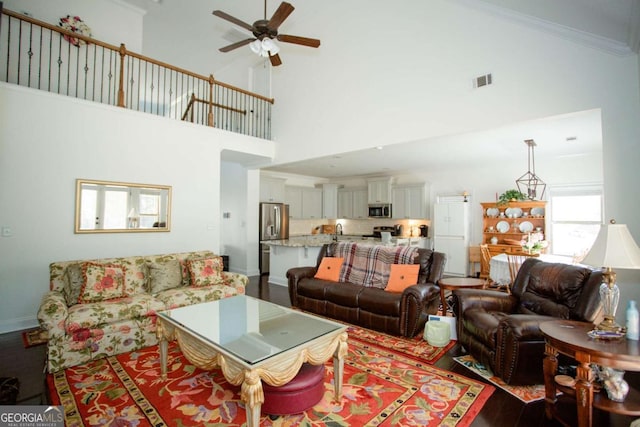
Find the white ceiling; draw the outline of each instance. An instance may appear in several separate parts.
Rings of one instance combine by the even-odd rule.
[[[440,167],[461,166],[483,162],[510,161],[526,161],[525,139],[534,139],[536,143],[536,159],[543,161],[545,157],[574,156],[601,150],[600,111],[590,111],[582,113],[517,124],[487,131],[386,146],[381,150],[373,149],[350,152],[283,165],[272,166],[265,169],[305,175],[330,178],[388,173],[425,168],[434,170]],[[640,0],[449,0],[526,25],[621,55],[627,55],[640,50]],[[250,24],[264,15],[264,4],[263,0],[191,0],[187,2],[176,0],[124,0],[149,11],[146,18],[152,19],[159,14],[170,14],[174,27],[186,30],[198,28],[197,40],[194,45],[205,43],[210,51],[211,46],[221,47],[251,36],[248,31],[210,14],[217,8]],[[306,0],[287,0],[297,8],[281,26],[280,33],[321,38],[304,19],[313,20],[313,10],[323,5]],[[222,68],[244,55],[253,55],[246,46],[228,53],[215,52],[213,70]],[[267,15],[269,18],[281,0],[268,0]],[[295,53],[295,49],[290,49],[284,56]],[[512,149],[515,143],[521,150]],[[568,143],[567,138],[577,138]]]

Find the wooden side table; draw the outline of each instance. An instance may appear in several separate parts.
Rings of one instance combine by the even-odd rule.
[[[560,415],[556,409],[557,391],[576,398],[578,426],[583,427],[591,427],[593,420],[592,407],[609,412],[633,416],[640,416],[640,393],[632,388],[624,402],[615,402],[608,399],[605,389],[598,393],[594,393],[593,388],[594,375],[590,365],[592,363],[607,367],[629,371],[640,371],[640,342],[624,339],[608,341],[589,338],[587,334],[594,326],[589,323],[565,320],[557,320],[540,323],[540,329],[545,337],[545,358],[543,363],[545,387],[545,410],[548,420],[554,417],[562,421]],[[557,372],[559,352],[578,361],[575,389],[557,384],[554,378]]]
[[[438,285],[440,288],[440,295],[443,312],[443,316],[447,316],[449,311],[445,296],[445,291],[450,290],[468,288],[484,288],[486,284],[485,279],[461,277],[451,277],[447,278],[443,278],[438,281]]]

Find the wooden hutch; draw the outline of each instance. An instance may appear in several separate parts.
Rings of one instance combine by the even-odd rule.
[[[531,232],[539,232],[544,236],[546,232],[546,201],[512,201],[505,204],[500,204],[493,202],[481,203],[483,210],[483,223],[482,244],[487,244],[492,257],[501,253],[508,253],[515,254],[524,252],[519,242]],[[482,275],[488,275],[488,267],[481,262],[481,271]]]

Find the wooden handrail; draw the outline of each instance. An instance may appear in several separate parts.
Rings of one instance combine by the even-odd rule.
[[[224,105],[217,103],[212,103],[207,100],[198,98],[193,94],[192,94],[187,105],[183,114],[181,120],[185,120],[190,111],[191,111],[193,115],[192,109],[193,105],[197,102],[208,104],[211,106],[213,106],[231,111],[244,115],[248,114],[246,110],[242,110]]]
[[[126,55],[181,73],[210,82],[210,84],[215,84],[265,101],[274,104],[274,99],[263,96],[226,83],[210,79],[211,76],[205,76],[148,57],[131,51],[127,50],[124,44],[117,46],[107,43],[66,30],[58,26],[47,23],[23,14],[6,9],[2,9],[2,13],[9,16],[37,25],[68,36],[82,40],[88,43],[97,45],[120,53],[122,62]]]

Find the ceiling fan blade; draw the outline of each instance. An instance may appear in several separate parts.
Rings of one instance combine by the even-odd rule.
[[[229,45],[221,48],[220,47],[219,51],[224,52],[228,52],[237,48],[247,45],[253,41],[257,39],[253,38],[249,38]]]
[[[278,54],[276,54],[269,57],[272,66],[278,66],[282,64],[282,62]]]
[[[295,8],[290,4],[286,2],[282,2],[269,21],[266,27],[271,31],[276,31],[283,21],[292,13]]]
[[[253,32],[253,27],[247,23],[244,22],[220,10],[214,10],[212,14],[233,23],[251,32]]]
[[[297,36],[287,35],[277,35],[277,39],[282,42],[292,43],[316,48],[320,46],[320,40],[316,39],[309,38]]]

